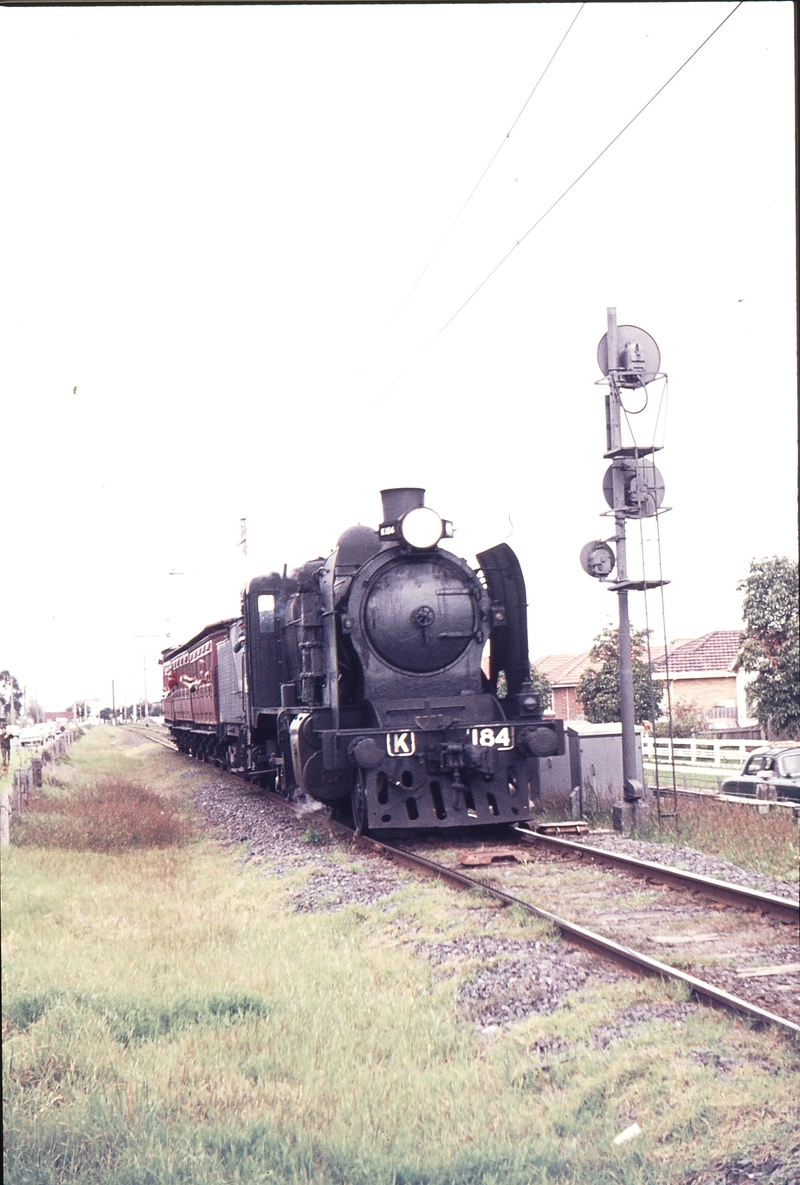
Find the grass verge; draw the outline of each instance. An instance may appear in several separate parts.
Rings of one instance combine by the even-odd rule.
[[[713,855],[719,856],[743,868],[796,883],[800,858],[800,834],[797,821],[789,811],[769,811],[761,815],[756,808],[747,804],[698,798],[682,798],[679,803],[679,818],[677,824],[672,820],[664,820],[660,827],[654,809],[641,837],[655,842],[676,843]]]
[[[786,1153],[796,1142],[793,1106],[798,1077],[797,1052],[782,1036],[705,1009],[685,1009],[680,993],[653,980],[595,980],[549,1015],[531,1014],[509,1029],[481,1035],[458,990],[476,967],[469,957],[436,964],[418,955],[418,947],[491,934],[500,939],[551,939],[539,921],[407,876],[392,896],[373,906],[351,905],[332,913],[297,913],[291,904],[305,871],[278,878],[262,875],[195,831],[168,846],[125,845],[96,852],[27,840],[3,852],[4,1180],[40,1185],[73,1181],[120,1185],[208,1185],[242,1181],[326,1185],[525,1185],[535,1182],[660,1185],[732,1154]],[[100,729],[74,746],[52,798],[69,803],[87,786],[135,783],[149,789],[181,819],[186,818],[188,788],[217,775],[151,744],[135,744],[122,730]],[[613,1136],[636,1121],[642,1136],[616,1147]],[[64,808],[41,817],[77,818]]]

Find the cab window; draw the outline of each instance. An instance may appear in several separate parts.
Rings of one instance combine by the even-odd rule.
[[[266,633],[270,634],[274,633],[275,619],[275,598],[274,594],[259,594],[257,603],[259,626],[259,630],[262,634]]]

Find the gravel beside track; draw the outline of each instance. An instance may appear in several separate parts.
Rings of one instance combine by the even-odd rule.
[[[720,1161],[712,1170],[691,1173],[683,1180],[682,1185],[747,1185],[751,1182],[760,1182],[764,1185],[800,1185],[800,1164],[794,1163],[800,1159],[800,1143],[791,1150],[791,1157],[794,1167],[784,1159],[780,1159],[769,1156],[764,1161],[738,1160],[725,1163]]]
[[[800,898],[798,884],[778,880],[753,871],[743,869],[719,857],[708,855],[687,847],[636,840],[611,832],[595,831],[581,836],[578,842],[638,859],[662,864],[743,887],[752,888],[796,901]]]
[[[209,822],[223,830],[222,840],[228,845],[247,844],[249,849],[241,856],[244,863],[263,864],[265,875],[280,876],[306,869],[312,869],[311,877],[292,900],[297,912],[333,911],[349,904],[373,905],[402,886],[399,871],[380,857],[358,852],[350,863],[360,865],[358,870],[346,867],[329,855],[331,848],[324,816],[316,807],[299,808],[284,807],[234,778],[222,778],[195,793],[194,800]],[[189,771],[183,778],[193,776],[195,771]]]

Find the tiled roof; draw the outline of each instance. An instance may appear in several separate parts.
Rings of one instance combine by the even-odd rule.
[[[738,654],[742,634],[738,631],[730,630],[712,632],[696,639],[679,640],[678,644],[671,644],[669,651],[669,675],[692,671],[715,671],[730,670]],[[533,665],[539,673],[547,677],[553,687],[575,687],[582,674],[591,667],[588,651],[577,654],[551,654],[535,659]],[[664,671],[664,646],[651,643],[651,656],[654,671]],[[647,656],[645,652],[642,656],[646,662]]]
[[[736,630],[723,630],[711,632],[696,639],[689,641],[669,652],[669,675],[692,671],[726,671],[731,670],[739,652],[742,636],[741,632]],[[654,669],[664,670],[665,665],[664,656],[654,661]]]
[[[533,661],[533,665],[540,674],[547,677],[553,687],[567,686],[576,686],[581,676],[590,666],[588,651],[578,654],[559,654],[547,655]]]

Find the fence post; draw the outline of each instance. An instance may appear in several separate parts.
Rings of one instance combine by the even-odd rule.
[[[11,809],[20,812],[27,808],[31,775],[30,769],[26,768],[19,768],[14,771],[13,780],[14,785],[11,805]]]
[[[766,784],[756,786],[756,799],[760,801],[757,809],[760,814],[764,814],[769,813],[770,809],[769,803],[777,801],[777,786]]]
[[[0,794],[0,846],[8,846],[10,841],[10,830],[9,823],[10,811],[9,794],[7,791]]]
[[[32,785],[33,789],[41,789],[43,784],[42,765],[42,757],[34,757],[31,761]]]

